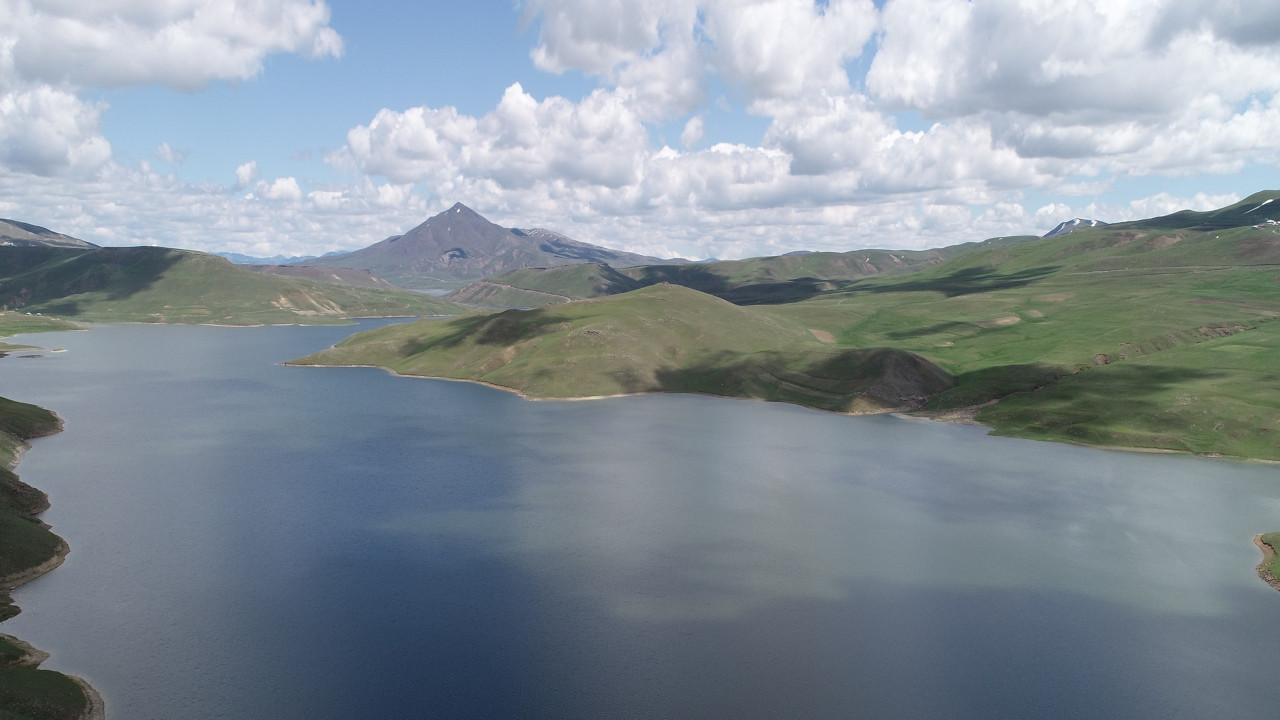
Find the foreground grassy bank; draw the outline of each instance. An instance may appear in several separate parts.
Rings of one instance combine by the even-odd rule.
[[[57,567],[68,551],[67,544],[37,517],[48,507],[48,498],[43,492],[25,483],[12,471],[30,439],[56,433],[61,429],[61,420],[53,413],[37,406],[0,397],[0,623],[20,612],[12,601],[9,591]],[[95,693],[80,681],[60,673],[38,668],[47,655],[11,636],[0,634],[0,720],[73,720],[100,716],[100,702]],[[22,332],[65,329],[65,325],[56,321],[5,313],[0,315],[0,335]]]

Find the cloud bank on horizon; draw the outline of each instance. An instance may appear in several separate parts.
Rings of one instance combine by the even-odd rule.
[[[1280,152],[1280,14],[1272,0],[1065,0],[527,0],[475,20],[499,24],[493,43],[523,42],[528,50],[505,86],[484,88],[495,101],[488,110],[467,113],[454,104],[382,107],[333,135],[319,154],[304,147],[280,148],[281,159],[246,157],[230,136],[207,148],[174,148],[167,137],[152,137],[153,157],[130,159],[115,151],[109,92],[148,92],[157,105],[223,84],[262,83],[280,57],[304,58],[305,72],[335,78],[338,65],[430,86],[433,74],[362,65],[362,44],[348,44],[330,6],[321,0],[0,0],[0,213],[105,244],[155,244],[262,255],[320,253],[369,245],[459,201],[505,225],[548,227],[585,241],[653,255],[733,258],[803,249],[918,248],[1045,230],[1074,215],[1114,221],[1223,205],[1274,183]],[[363,5],[360,33],[410,43],[413,32],[375,6]],[[225,158],[222,183],[185,179],[185,161],[198,152]],[[439,57],[432,73],[464,74],[490,51],[478,46],[472,56]],[[299,171],[263,177],[265,166]],[[530,92],[560,82],[565,92]]]

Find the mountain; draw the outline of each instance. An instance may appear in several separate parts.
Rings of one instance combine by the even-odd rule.
[[[549,230],[505,228],[491,222],[464,205],[458,203],[402,235],[394,236],[357,251],[295,263],[302,266],[363,269],[403,287],[428,289],[460,287],[468,282],[519,268],[548,267],[590,262],[605,263],[617,267],[659,263],[661,259],[617,251],[577,241]]]
[[[1098,227],[1107,225],[1107,223],[1096,220],[1077,218],[1061,223],[1043,236],[1044,238],[1054,237],[1071,233],[1079,229]]]
[[[5,309],[91,321],[161,322],[242,325],[267,324],[336,324],[352,317],[433,315],[457,312],[456,305],[419,293],[316,282],[312,280],[254,272],[209,254],[155,247],[100,248],[0,247],[0,304]]]
[[[21,247],[50,247],[95,248],[99,246],[76,238],[58,233],[43,227],[15,220],[5,219],[0,218],[0,247],[8,246]]]
[[[230,252],[217,252],[213,254],[224,258],[237,265],[286,265],[313,259],[318,256],[309,255],[305,256],[291,256],[277,255],[269,257],[259,257]]]

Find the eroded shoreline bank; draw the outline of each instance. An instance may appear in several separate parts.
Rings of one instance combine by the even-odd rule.
[[[0,659],[0,679],[4,685],[0,700],[0,710],[18,711],[23,707],[38,705],[43,709],[56,708],[38,717],[63,718],[70,720],[106,720],[105,704],[100,694],[83,679],[75,676],[39,667],[50,655],[11,635],[0,634],[0,648],[6,651]],[[54,543],[49,555],[33,564],[19,565],[0,578],[0,618],[8,619],[20,612],[11,595],[12,591],[52,571],[61,565],[70,551],[69,545],[38,517],[49,505],[44,493],[24,483],[15,475],[9,473],[6,489],[11,494],[15,492],[29,496],[26,503],[0,503],[0,511],[17,519],[19,523],[31,522]],[[31,439],[54,434],[62,430],[62,419],[42,408],[36,409],[53,417],[53,423],[18,432],[6,426],[5,434],[19,442],[7,469],[11,471],[19,462]],[[39,682],[32,691],[31,676],[44,673],[60,679],[57,683]],[[30,496],[38,496],[42,500],[31,504]],[[78,691],[80,698],[67,703],[67,698],[73,698]]]
[[[1280,579],[1276,575],[1272,573],[1269,567],[1274,559],[1277,557],[1277,549],[1271,544],[1264,540],[1264,534],[1258,534],[1252,540],[1256,544],[1263,555],[1263,559],[1256,568],[1258,576],[1265,582],[1276,590],[1280,590]]]

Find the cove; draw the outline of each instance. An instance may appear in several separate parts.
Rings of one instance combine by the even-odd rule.
[[[44,518],[73,548],[63,567],[14,593],[23,613],[0,628],[53,654],[45,666],[85,677],[104,697],[111,718],[489,718],[493,717],[1132,718],[1264,717],[1273,713],[1271,664],[1280,653],[1280,595],[1257,579],[1254,534],[1280,527],[1280,470],[1273,466],[1087,449],[986,436],[984,429],[886,417],[843,417],[785,405],[673,395],[576,402],[528,402],[508,393],[468,384],[399,378],[375,369],[279,366],[349,335],[351,328],[233,328],[114,325],[19,340],[67,352],[0,360],[0,394],[53,409],[67,422],[64,433],[35,441],[18,472],[52,499]]]

